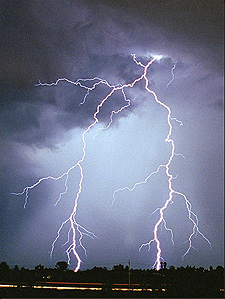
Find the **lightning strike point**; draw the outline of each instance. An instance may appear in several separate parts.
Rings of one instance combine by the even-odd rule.
[[[163,58],[163,55],[152,55],[153,59],[159,61]]]

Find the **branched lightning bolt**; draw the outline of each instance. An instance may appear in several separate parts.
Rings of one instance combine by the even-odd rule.
[[[167,224],[164,218],[163,221],[163,226],[166,230],[170,232],[171,237],[171,241],[174,246],[174,238],[172,229],[171,229],[167,227]],[[149,217],[153,216],[158,210],[160,213],[160,208],[156,208],[150,215]],[[142,244],[140,248],[139,247],[139,251],[140,251],[145,244]],[[173,203],[171,200],[171,204]]]
[[[179,122],[180,126],[183,126],[183,122],[174,117],[169,118],[172,120],[175,120],[178,124]]]
[[[168,88],[170,84],[174,81],[175,77],[174,71],[176,67],[177,63],[177,61],[176,61],[173,66],[171,70],[172,77],[170,81],[168,82],[167,87]]]
[[[56,86],[62,81],[79,87],[86,90],[85,96],[78,106],[84,105],[91,91],[98,87],[100,84],[104,84],[110,89],[109,93],[105,96],[97,106],[93,116],[93,121],[82,134],[82,141],[83,145],[82,150],[82,155],[79,161],[58,177],[49,176],[41,178],[37,182],[30,186],[25,187],[20,193],[10,193],[16,195],[25,195],[24,209],[26,207],[29,195],[29,191],[39,185],[44,181],[51,180],[57,181],[65,177],[64,191],[60,193],[55,205],[61,200],[62,196],[66,194],[68,189],[68,181],[70,172],[76,168],[78,168],[80,173],[80,178],[77,192],[74,199],[74,205],[70,215],[60,226],[51,247],[50,256],[52,256],[56,243],[60,237],[63,229],[69,223],[69,229],[67,233],[67,240],[63,245],[63,246],[67,245],[66,253],[69,264],[71,260],[71,254],[73,254],[76,259],[76,263],[75,272],[79,270],[81,265],[81,259],[77,251],[79,247],[83,249],[86,256],[86,250],[82,243],[83,236],[86,235],[92,238],[97,238],[94,233],[89,231],[81,225],[77,223],[76,218],[78,203],[82,190],[82,186],[84,177],[82,165],[86,156],[86,134],[99,122],[98,117],[101,108],[108,99],[117,91],[121,91],[125,103],[120,109],[111,111],[110,120],[108,124],[105,128],[98,129],[94,137],[98,134],[99,130],[108,129],[113,121],[113,115],[119,113],[130,106],[130,100],[126,98],[125,89],[127,88],[131,88],[139,81],[144,80],[146,90],[153,95],[155,101],[167,110],[167,122],[169,127],[169,131],[165,140],[167,142],[171,144],[171,154],[167,163],[158,166],[157,170],[151,173],[142,181],[135,184],[132,188],[126,187],[116,190],[113,194],[113,201],[115,201],[115,194],[126,189],[130,191],[134,190],[137,186],[147,182],[150,177],[154,174],[157,174],[161,168],[165,169],[168,179],[169,196],[163,207],[157,209],[160,215],[159,219],[155,225],[153,234],[154,238],[147,243],[141,245],[140,249],[145,246],[151,247],[151,243],[156,243],[157,251],[157,255],[155,263],[156,269],[160,269],[161,252],[160,243],[158,235],[158,228],[162,223],[166,230],[170,232],[172,244],[173,242],[173,234],[172,229],[168,228],[163,214],[169,203],[172,203],[172,195],[176,194],[184,198],[186,205],[189,219],[193,224],[192,232],[188,240],[189,246],[183,257],[189,252],[192,247],[192,237],[198,233],[210,244],[209,240],[198,230],[198,220],[196,215],[192,212],[190,203],[184,194],[181,193],[172,189],[172,182],[173,176],[169,173],[171,163],[175,154],[175,147],[173,139],[171,139],[172,129],[171,120],[175,120],[182,125],[183,123],[175,118],[171,118],[171,112],[170,108],[158,99],[154,91],[149,89],[149,83],[147,77],[147,72],[150,65],[155,61],[156,57],[152,59],[145,65],[137,61],[135,54],[132,54],[133,60],[137,65],[143,68],[143,74],[132,82],[125,84],[110,85],[107,81],[97,77],[90,79],[79,79],[76,81],[72,81],[66,78],[57,79],[57,81],[52,83],[43,83],[39,82],[36,86]],[[91,83],[91,87],[87,87],[86,82]]]
[[[185,159],[185,156],[184,155],[180,153],[178,154],[174,153],[175,156],[180,156]]]
[[[77,223],[76,219],[78,200],[82,191],[83,175],[83,171],[82,164],[85,159],[86,155],[86,134],[99,122],[97,117],[99,113],[101,108],[107,100],[107,99],[111,97],[113,93],[117,91],[121,91],[126,104],[118,110],[111,112],[110,121],[106,129],[110,126],[113,120],[113,114],[116,114],[120,112],[124,109],[130,106],[130,100],[127,99],[124,90],[126,88],[132,88],[135,84],[141,80],[146,76],[147,69],[146,67],[143,75],[136,79],[131,83],[125,84],[111,85],[105,80],[101,79],[97,77],[90,79],[79,79],[76,81],[72,81],[66,78],[59,78],[56,82],[48,83],[43,83],[39,82],[36,86],[56,86],[62,81],[78,86],[82,88],[86,89],[86,93],[80,105],[83,105],[91,91],[97,87],[98,85],[103,84],[109,87],[110,91],[102,100],[97,106],[96,110],[93,116],[93,121],[82,134],[82,140],[83,144],[82,151],[83,153],[81,158],[76,164],[72,166],[65,172],[57,177],[50,176],[44,177],[40,179],[34,184],[30,186],[25,187],[22,192],[16,193],[10,193],[16,195],[25,195],[25,199],[24,208],[26,207],[28,200],[29,195],[29,191],[37,186],[42,182],[48,180],[52,180],[56,181],[61,179],[65,177],[65,191],[61,192],[56,202],[56,205],[62,197],[67,192],[68,188],[67,184],[68,180],[69,174],[74,168],[79,168],[80,174],[80,180],[78,186],[78,190],[75,197],[74,202],[74,206],[69,218],[63,221],[57,232],[57,235],[51,246],[50,256],[52,256],[56,243],[60,237],[62,230],[68,222],[70,226],[68,233],[68,238],[65,244],[71,243],[66,250],[68,261],[69,264],[71,259],[70,256],[72,252],[75,257],[77,262],[74,272],[80,270],[81,261],[80,257],[77,251],[77,247],[81,247],[86,255],[86,250],[83,245],[82,242],[83,235],[85,234],[92,237],[96,237],[94,233],[90,232],[83,227]],[[84,83],[88,81],[93,83],[91,87],[87,87]],[[153,58],[148,64],[148,67],[154,60]],[[69,237],[72,232],[72,238]],[[134,55],[132,59],[135,59]]]
[[[110,121],[106,127],[105,128],[101,128],[97,129],[96,133],[93,137],[93,140],[99,133],[99,131],[103,130],[107,130],[111,125],[113,121],[113,115],[116,114],[120,113],[120,112],[126,108],[128,108],[130,105],[130,100],[126,98],[126,96],[124,90],[125,89],[120,90],[122,91],[123,97],[125,102],[127,102],[127,105],[122,106],[121,108],[115,111],[115,110],[112,111],[110,117]]]
[[[153,266],[158,270],[160,269],[160,261],[163,259],[161,254],[162,252],[160,245],[160,242],[158,234],[158,230],[159,226],[163,223],[166,230],[170,231],[172,244],[174,243],[173,238],[173,233],[171,229],[167,227],[166,222],[164,218],[164,212],[170,203],[173,203],[172,198],[174,194],[178,195],[184,199],[188,213],[188,218],[191,222],[193,226],[192,231],[188,239],[188,247],[182,258],[186,256],[193,247],[192,242],[192,237],[198,233],[211,245],[210,241],[201,233],[198,227],[198,219],[196,214],[192,210],[191,203],[183,193],[177,191],[172,188],[172,183],[173,177],[170,171],[170,166],[173,159],[175,155],[175,145],[174,141],[171,137],[172,133],[172,127],[171,120],[174,120],[183,125],[183,123],[175,118],[171,118],[171,109],[167,105],[160,101],[154,91],[149,89],[149,82],[147,76],[147,70],[151,63],[149,63],[145,66],[137,61],[135,55],[133,55],[133,59],[136,64],[144,68],[144,72],[142,77],[145,81],[145,89],[153,95],[155,102],[156,102],[167,110],[167,123],[169,127],[169,130],[167,135],[165,141],[171,145],[171,153],[169,158],[167,164],[163,165],[159,165],[158,169],[150,174],[142,181],[134,184],[132,188],[126,187],[120,188],[114,191],[113,196],[113,203],[115,200],[115,194],[120,191],[126,190],[133,191],[138,185],[146,183],[151,176],[159,172],[160,168],[164,168],[168,179],[169,196],[165,203],[162,207],[155,210],[154,213],[158,210],[160,215],[158,220],[154,226],[153,237],[149,242],[145,243],[140,246],[139,250],[148,245],[148,250],[150,250],[152,242],[156,244],[157,252],[156,258],[155,262]],[[173,72],[176,66],[176,62],[171,72],[172,74],[172,80],[167,84],[167,88],[174,79],[174,74]]]
[[[158,166],[157,170],[151,173],[142,181],[135,183],[132,188],[125,186],[127,187],[120,188],[114,191],[113,194],[113,198],[112,205],[113,205],[116,199],[116,194],[117,192],[127,190],[132,191],[139,185],[143,185],[141,184],[147,183],[147,182],[150,178],[153,175],[159,172],[160,170],[160,168],[167,166],[165,165],[162,165]]]

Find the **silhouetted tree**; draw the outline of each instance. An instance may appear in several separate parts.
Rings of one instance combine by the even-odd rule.
[[[63,261],[60,261],[56,263],[55,268],[61,271],[66,271],[66,270],[68,266],[67,262]]]
[[[19,270],[18,264],[17,266],[16,264],[13,270],[18,272]]]
[[[221,266],[217,266],[216,269],[217,272],[224,273],[224,268]]]
[[[44,270],[44,266],[40,264],[36,266],[35,267],[36,272],[37,271],[41,271]]]
[[[2,262],[0,265],[0,271],[8,271],[9,269],[9,267],[7,263],[6,262]]]
[[[112,278],[113,276],[114,281],[120,282],[120,281],[124,283],[127,282],[128,276],[128,267],[126,270],[122,264],[117,265],[113,266],[113,268],[111,272],[112,274]]]
[[[121,264],[113,266],[113,271],[124,271],[124,266]]]
[[[0,278],[3,282],[4,279],[6,281],[10,279],[10,269],[6,262],[2,262],[0,265]]]

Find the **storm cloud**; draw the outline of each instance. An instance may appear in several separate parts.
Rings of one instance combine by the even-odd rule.
[[[191,255],[189,263],[201,263],[205,265],[222,263],[223,253],[223,215],[223,172],[222,168],[223,152],[223,0],[181,1],[177,0],[165,1],[152,0],[148,1],[67,1],[8,1],[0,2],[1,20],[1,56],[0,75],[1,97],[1,130],[2,150],[1,217],[3,224],[1,236],[2,258],[10,264],[26,262],[25,255],[21,255],[13,248],[16,241],[19,249],[32,240],[36,231],[39,237],[28,256],[28,267],[38,263],[50,263],[43,253],[48,251],[56,229],[69,213],[72,204],[56,208],[57,215],[47,216],[59,191],[56,186],[41,186],[32,197],[34,202],[21,212],[23,199],[10,197],[10,192],[20,190],[46,175],[58,175],[79,159],[81,152],[81,134],[92,121],[96,106],[111,89],[103,85],[99,86],[89,94],[84,105],[80,105],[87,91],[64,81],[55,86],[35,86],[40,82],[54,83],[59,77],[75,81],[80,78],[102,78],[112,85],[130,83],[144,71],[132,59],[131,53],[135,53],[138,59],[144,64],[155,54],[163,56],[150,67],[148,75],[150,87],[155,91],[162,102],[171,107],[173,116],[185,123],[183,127],[174,122],[174,137],[178,152],[184,155],[185,159],[176,158],[173,163],[173,175],[179,174],[179,179],[173,183],[190,197],[202,223],[203,231],[212,242],[214,249],[205,255],[206,244],[199,243],[202,257]],[[147,253],[138,253],[138,245],[148,238],[152,228],[150,214],[160,204],[152,198],[162,197],[157,193],[166,186],[157,182],[137,194],[123,195],[130,197],[131,209],[121,194],[122,205],[121,210],[117,202],[111,209],[111,195],[115,189],[142,179],[168,157],[169,150],[164,143],[167,131],[164,112],[149,103],[150,96],[143,90],[143,82],[136,85],[134,89],[125,89],[131,103],[130,107],[114,117],[114,122],[110,128],[88,144],[83,197],[78,215],[79,220],[100,236],[98,241],[87,240],[85,246],[89,248],[95,244],[87,263],[100,263],[101,253],[105,260],[117,260],[117,256],[113,254],[112,243],[126,241],[119,254],[122,260],[132,255],[137,265],[145,260]],[[119,108],[124,104],[121,92],[117,92],[102,108],[99,115],[99,127],[104,127],[109,123],[111,111]],[[43,248],[37,259],[32,257],[32,252],[38,253],[37,247],[44,224],[48,227],[44,236]],[[177,265],[181,263],[175,257],[180,249],[167,249],[168,260]],[[176,62],[175,78],[167,88],[172,76],[171,70]],[[147,209],[149,195],[153,200],[151,208]],[[67,198],[73,198],[74,191],[71,187]],[[109,189],[99,187],[104,176],[103,185],[110,185]],[[129,216],[125,222],[124,213],[130,209]],[[108,231],[104,231],[101,223],[107,223]],[[141,229],[143,237],[134,238]],[[76,172],[70,180],[77,182]],[[48,223],[56,221],[55,229]],[[24,227],[31,227],[28,233],[24,232]],[[107,244],[108,251],[100,251]],[[11,255],[7,250],[10,243]],[[95,200],[90,201],[93,192]],[[182,220],[177,216],[176,223]],[[46,219],[40,225],[40,219]],[[64,187],[62,181],[59,189]],[[17,229],[12,232],[17,223]]]

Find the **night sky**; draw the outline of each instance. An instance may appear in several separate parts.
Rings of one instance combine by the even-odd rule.
[[[97,106],[110,90],[102,83],[87,96],[85,103],[81,105],[86,91],[80,87],[62,81],[56,86],[34,86],[41,82],[53,83],[59,78],[67,78],[75,82],[78,78],[103,78],[113,85],[130,83],[143,73],[143,68],[134,62],[131,53],[135,53],[138,60],[144,65],[156,55],[162,55],[161,59],[155,60],[148,70],[149,88],[157,94],[159,100],[171,108],[172,116],[184,124],[171,120],[173,127],[172,135],[176,148],[170,171],[174,178],[172,182],[174,189],[185,194],[191,203],[193,212],[197,214],[199,230],[211,242],[212,246],[198,233],[193,238],[193,247],[182,261],[182,256],[188,248],[188,238],[192,230],[184,199],[175,195],[164,214],[168,229],[173,229],[174,245],[171,241],[170,234],[162,224],[159,231],[163,258],[168,265],[205,267],[223,265],[224,238],[223,163],[223,43],[223,0],[172,0],[68,1],[14,1],[0,1],[1,43],[0,83],[1,97],[1,117],[0,260],[6,262],[11,268],[15,265],[32,268],[39,263],[52,268],[59,260],[68,260],[65,251],[70,243],[61,246],[67,241],[69,226],[65,227],[56,243],[52,258],[48,257],[52,243],[62,222],[68,218],[72,210],[80,178],[78,167],[69,173],[68,191],[55,206],[59,193],[64,192],[65,177],[57,181],[50,180],[42,182],[29,192],[28,202],[24,210],[25,195],[16,196],[9,193],[19,192],[46,176],[59,176],[66,171],[82,157],[82,134],[93,121],[93,116]],[[95,234],[98,238],[83,237],[83,244],[87,251],[87,257],[81,246],[76,249],[82,261],[81,269],[103,266],[111,267],[115,264],[127,264],[130,258],[132,268],[152,268],[156,258],[156,247],[153,243],[149,252],[146,246],[139,252],[139,247],[153,238],[153,230],[159,216],[158,208],[163,206],[168,197],[168,180],[163,170],[151,177],[146,184],[139,185],[133,191],[125,190],[116,193],[116,198],[113,203],[113,192],[119,188],[127,187],[132,188],[135,183],[142,181],[161,164],[167,163],[171,153],[171,145],[164,141],[168,133],[167,111],[156,103],[152,94],[145,91],[143,81],[124,90],[131,106],[114,115],[112,125],[106,130],[98,130],[98,135],[94,138],[97,129],[106,127],[109,123],[112,110],[117,110],[124,105],[124,99],[121,92],[116,92],[102,107],[98,116],[99,123],[86,134],[86,158],[82,164],[84,176],[81,194],[79,198],[76,219],[81,226]],[[76,266],[76,259],[71,255],[71,270]]]

